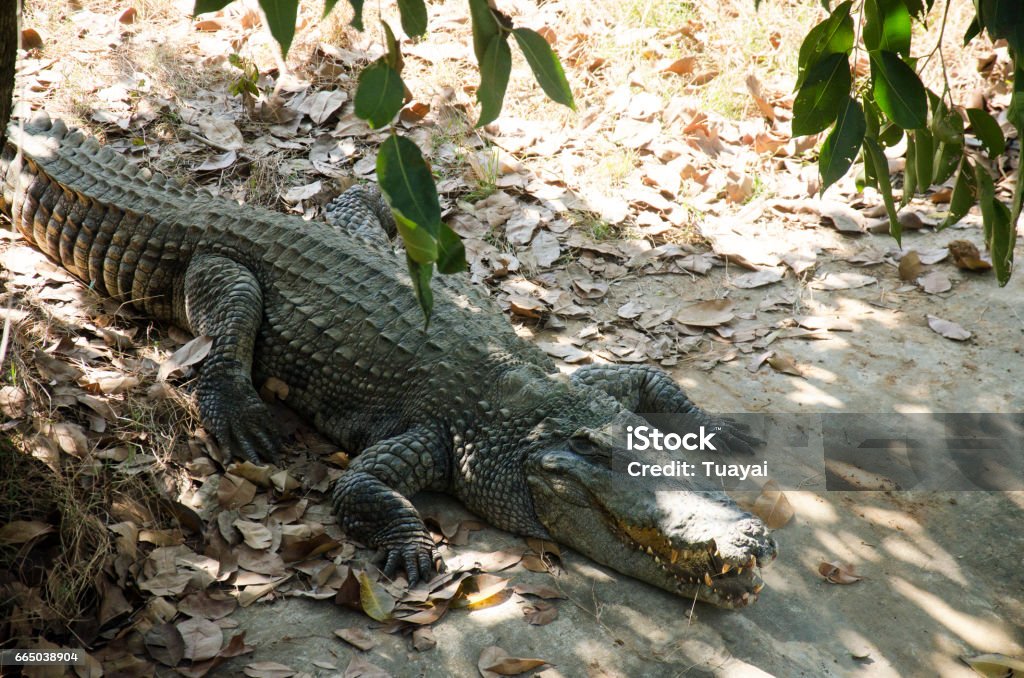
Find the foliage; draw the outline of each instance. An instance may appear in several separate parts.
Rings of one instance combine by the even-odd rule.
[[[428,163],[414,142],[402,137],[391,127],[391,136],[380,148],[376,168],[380,187],[394,213],[407,253],[407,262],[417,298],[428,323],[432,307],[430,281],[434,266],[442,273],[453,273],[466,269],[465,253],[460,238],[441,220],[437,189]],[[489,5],[488,0],[469,0],[474,47],[481,75],[477,96],[481,111],[477,127],[493,121],[500,113],[511,70],[510,35],[514,38],[542,89],[553,100],[574,109],[575,103],[560,62],[543,36],[530,29],[513,26],[509,18]],[[364,68],[359,77],[355,100],[355,113],[375,129],[389,126],[404,106],[406,89],[401,77],[403,63],[398,41],[389,25],[382,21],[385,37],[386,54]],[[271,32],[286,55],[293,38],[299,0],[259,0]],[[428,27],[425,0],[397,0],[403,32],[411,36],[423,35]],[[195,0],[195,14],[218,11],[234,0]],[[362,0],[349,0],[354,13],[352,26],[363,31]],[[239,91],[248,91],[246,73],[239,81]],[[326,0],[325,17],[334,7],[337,0]]]
[[[925,87],[917,73],[934,56],[943,57],[938,46],[925,58],[911,57],[912,20],[923,20],[932,8],[933,0],[846,0],[831,10],[830,15],[808,33],[800,48],[793,125],[793,135],[815,134],[832,127],[820,151],[821,192],[846,174],[859,155],[864,167],[863,182],[880,190],[887,210],[892,236],[900,241],[899,208],[906,205],[915,193],[955,177],[949,214],[940,227],[946,227],[962,219],[975,202],[980,203],[985,237],[1000,286],[1010,279],[1017,222],[1024,197],[1020,162],[1017,167],[1016,186],[1010,209],[997,198],[989,165],[1007,149],[1001,126],[983,109],[968,109],[965,117],[988,158],[966,145],[963,114],[953,105],[945,75],[941,94]],[[1024,4],[1017,0],[974,0],[976,15],[964,39],[965,45],[985,30],[993,40],[1005,39],[1014,65],[1014,86],[1008,116],[1020,139],[1024,124],[1024,43]],[[903,193],[899,205],[895,199],[884,150],[905,138],[907,146]],[[869,57],[870,73],[866,78],[853,78],[850,59],[863,49]],[[955,0],[948,0],[941,22],[944,34],[949,7]],[[855,22],[863,27],[859,41],[855,40]],[[830,0],[823,0],[826,11]]]

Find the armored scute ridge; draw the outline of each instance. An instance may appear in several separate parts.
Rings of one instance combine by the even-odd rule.
[[[435,308],[427,331],[403,264],[386,239],[395,229],[389,210],[374,187],[355,186],[328,207],[326,223],[314,223],[187,189],[140,169],[91,139],[43,116],[11,129],[0,163],[4,183],[0,205],[25,238],[100,293],[128,302],[150,316],[214,340],[196,385],[202,420],[229,453],[256,461],[276,460],[280,434],[253,386],[273,376],[289,385],[287,403],[343,449],[360,454],[333,487],[333,502],[342,527],[353,537],[384,550],[387,574],[403,571],[411,584],[430,575],[441,565],[436,549],[409,497],[424,489],[447,491],[500,529],[563,543],[612,568],[682,596],[732,608],[751,603],[763,587],[757,569],[775,558],[776,546],[765,525],[719,492],[656,493],[637,480],[611,470],[611,459],[627,428],[645,423],[635,412],[687,413],[718,431],[719,439],[735,451],[748,451],[757,441],[729,422],[704,415],[663,371],[647,366],[587,366],[565,378],[543,352],[517,336],[484,291],[455,275],[434,281]]]

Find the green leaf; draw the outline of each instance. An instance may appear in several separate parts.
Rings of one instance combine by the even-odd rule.
[[[798,75],[795,87],[797,91],[805,80],[808,70],[825,57],[834,54],[846,54],[852,49],[854,42],[853,20],[849,13],[853,0],[848,0],[836,7],[829,17],[811,29],[801,45],[798,60]]]
[[[883,50],[909,55],[911,40],[911,16],[907,6],[907,0],[865,0],[865,12],[867,19],[863,33],[865,47],[870,51]]]
[[[511,71],[511,51],[505,35],[500,34],[493,37],[484,58],[480,65],[481,83],[477,90],[476,96],[481,105],[480,117],[476,126],[480,127],[494,121],[500,114]]]
[[[234,0],[195,0],[194,6],[193,15],[197,15],[205,13],[218,11],[232,2]]]
[[[501,27],[492,12],[486,0],[469,0],[473,36],[474,50],[479,65],[484,63],[487,49],[493,39],[501,33]]]
[[[925,127],[927,120],[927,98],[924,87],[915,72],[895,54],[889,51],[870,52],[871,67],[873,82],[873,95],[882,111],[894,122],[904,129],[919,129]]]
[[[904,184],[903,193],[900,203],[901,208],[907,205],[917,191],[919,183],[917,175],[917,164],[916,160],[917,150],[914,135],[907,135],[907,148],[905,156]]]
[[[394,34],[389,24],[385,21],[381,21],[385,39],[386,54],[383,59],[387,65],[394,69],[396,73],[401,74],[402,66],[402,57],[399,43]]]
[[[404,88],[401,78],[395,70],[384,62],[382,58],[365,67],[360,74],[354,103],[355,113],[358,117],[367,121],[371,128],[377,129],[390,123],[401,109],[404,97]]]
[[[994,118],[984,110],[975,108],[968,108],[967,113],[972,129],[979,140],[984,145],[990,156],[994,158],[1004,152],[1006,143],[1002,130]]]
[[[444,274],[451,274],[464,271],[467,267],[464,245],[458,235],[446,224],[441,223],[438,241],[438,248],[437,269]]]
[[[298,4],[298,0],[259,0],[259,4],[263,11],[272,36],[280,45],[282,56],[286,56],[294,35],[296,23]]]
[[[981,210],[986,244],[992,257],[992,263],[1000,286],[1004,286],[1009,280],[1012,268],[1013,254],[1016,233],[1011,221],[1010,209],[996,197],[993,180],[987,169],[980,165],[975,168],[978,188],[978,200]]]
[[[940,230],[957,223],[967,214],[976,201],[976,184],[974,176],[974,170],[966,159],[962,160],[957,178],[955,182],[950,202],[949,213],[939,226]]]
[[[980,34],[981,28],[978,15],[975,15],[965,32],[963,40],[963,46],[967,46],[970,42]]]
[[[913,133],[916,145],[915,162],[915,171],[918,186],[922,192],[926,192],[931,185],[934,167],[935,150],[934,139],[926,129],[920,129]]]
[[[849,100],[851,80],[848,60],[846,54],[833,54],[811,68],[794,101],[792,129],[793,136],[801,136],[815,134],[825,129],[834,122]]]
[[[401,215],[396,213],[395,218],[397,228],[407,252],[412,259],[425,264],[433,264],[438,258],[438,240],[428,229],[419,227],[416,223]]]
[[[945,104],[942,99],[929,90],[926,91],[931,105],[932,113],[930,128],[937,141],[950,144],[963,144],[964,140],[963,136],[964,128],[963,120],[960,114],[951,110]]]
[[[878,188],[882,195],[890,225],[890,233],[897,243],[901,243],[901,227],[893,198],[891,180],[888,171],[888,162],[881,147],[874,138],[864,137],[864,147],[866,151],[866,158],[870,159],[874,173],[877,178]]]
[[[897,145],[903,138],[905,133],[903,129],[897,125],[891,122],[885,124],[876,137],[880,145],[884,148],[890,148]]]
[[[819,160],[819,168],[822,178],[821,195],[830,186],[844,176],[852,165],[862,145],[866,129],[864,113],[859,103],[852,98],[848,98],[846,105],[838,117],[835,126],[826,139],[821,149]]]
[[[437,190],[430,169],[417,146],[408,139],[392,134],[380,147],[376,163],[379,185],[395,215],[398,228],[406,245],[407,253],[416,261],[426,264],[436,262],[438,253],[437,241],[441,223]]]
[[[575,105],[572,93],[559,60],[546,40],[539,34],[531,29],[521,28],[515,28],[512,32],[530,67],[536,79],[549,98],[556,102],[575,110]]]
[[[433,271],[433,265],[419,263],[407,255],[407,265],[416,298],[424,315],[425,323],[425,329],[428,328],[433,306],[433,297],[430,282]]]
[[[992,212],[992,203],[995,202],[994,185],[992,178],[987,169],[980,164],[975,167],[975,174],[977,190],[977,197],[982,211],[983,223],[983,233],[986,247],[991,237]],[[991,211],[986,216],[986,210]]]
[[[935,159],[933,165],[933,174],[931,178],[931,184],[937,184],[943,183],[953,175],[957,168],[963,156],[963,145],[954,143],[940,143],[935,153]]]
[[[978,9],[981,24],[989,34],[991,40],[1005,39],[1012,51],[1020,55],[1024,52],[1024,5],[1018,0],[976,0],[975,4]]]
[[[423,0],[398,0],[398,5],[401,17],[401,24],[404,31],[410,37],[423,35],[427,29],[427,11]]]
[[[1024,132],[1024,54],[1018,53],[1015,58],[1015,66],[1013,78],[1013,89],[1009,105],[1006,111],[1007,118],[1017,131],[1019,138]]]

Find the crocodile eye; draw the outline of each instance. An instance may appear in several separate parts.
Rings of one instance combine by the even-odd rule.
[[[569,446],[572,451],[578,455],[590,458],[609,458],[611,452],[588,436],[578,435],[569,439]]]

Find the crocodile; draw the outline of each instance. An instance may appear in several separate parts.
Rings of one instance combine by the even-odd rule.
[[[774,559],[778,548],[766,525],[719,490],[662,492],[613,468],[629,427],[646,423],[638,413],[687,413],[716,431],[718,447],[748,453],[761,442],[733,420],[713,417],[694,405],[668,374],[652,366],[590,364],[566,376],[541,349],[520,337],[483,288],[455,275],[434,280],[434,314],[426,328],[403,262],[385,235],[395,227],[387,204],[376,187],[356,186],[335,199],[320,223],[232,201],[151,173],[89,136],[41,113],[12,125],[0,160],[1,208],[24,238],[97,292],[130,305],[155,319],[213,339],[194,386],[202,421],[226,453],[259,463],[276,463],[283,440],[255,386],[274,376],[288,385],[286,403],[342,449],[358,454],[330,489],[340,526],[350,537],[377,549],[387,577],[405,576],[410,587],[444,570],[443,558],[409,497],[422,490],[446,491],[497,528],[566,545],[603,565],[678,595],[733,609],[752,603],[764,587],[759,569]]]

